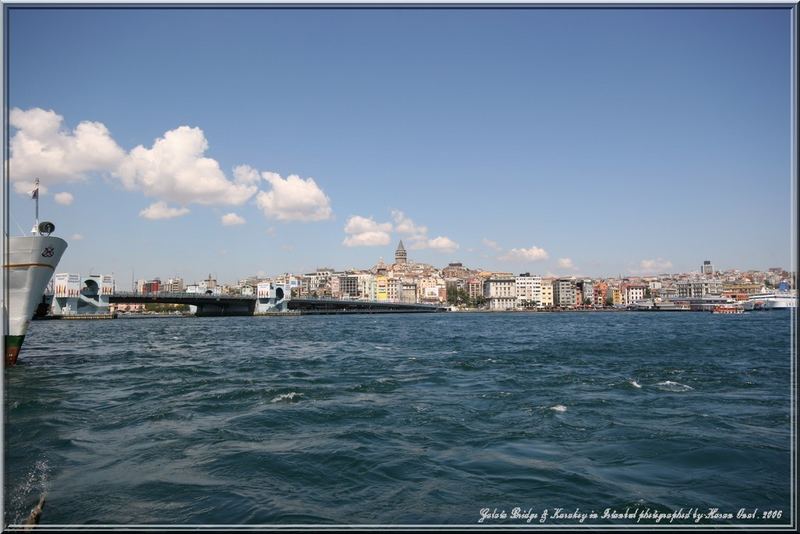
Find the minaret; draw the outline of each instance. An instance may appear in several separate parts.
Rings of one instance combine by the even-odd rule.
[[[395,255],[395,264],[407,264],[407,254],[404,248],[403,244],[401,239],[396,250]]]

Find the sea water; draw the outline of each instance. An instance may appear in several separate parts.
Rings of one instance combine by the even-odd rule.
[[[790,512],[790,312],[766,312],[737,315],[679,312],[575,313],[469,313],[272,317],[119,319],[111,321],[34,321],[17,365],[5,371],[4,484],[5,523],[22,523],[42,493],[47,493],[41,524],[483,524],[544,522],[622,524],[656,520],[646,514],[700,511],[700,522],[761,524],[763,511],[780,512],[777,522],[787,522]],[[735,516],[743,509],[759,516],[753,522]],[[701,517],[711,508],[723,515]]]

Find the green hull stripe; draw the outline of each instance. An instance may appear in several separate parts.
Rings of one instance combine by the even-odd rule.
[[[25,337],[25,335],[5,335],[5,344],[6,350],[10,348],[21,348]]]

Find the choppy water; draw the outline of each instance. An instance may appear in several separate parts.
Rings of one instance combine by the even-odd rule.
[[[22,522],[43,491],[48,493],[41,524],[423,524],[475,524],[483,509],[584,510],[635,507],[663,510],[717,507],[723,512],[741,509],[782,510],[783,523],[788,521],[790,494],[790,313],[768,312],[731,316],[696,313],[628,313],[382,315],[33,322],[18,366],[5,371],[5,522]]]

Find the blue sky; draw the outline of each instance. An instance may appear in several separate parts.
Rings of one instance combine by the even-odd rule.
[[[123,287],[135,278],[181,276],[190,281],[210,274],[231,281],[251,274],[371,266],[381,257],[388,260],[402,237],[412,259],[442,266],[453,260],[486,269],[595,276],[696,270],[704,258],[721,268],[790,267],[791,185],[790,156],[790,11],[773,9],[48,9],[11,7],[9,11],[9,104],[12,109],[12,188],[22,192],[35,174],[46,188],[40,210],[71,243],[59,271],[114,273]],[[29,229],[33,207],[28,195],[12,192],[10,232]],[[37,158],[37,150],[58,151],[64,159]],[[244,222],[224,226],[222,216],[233,213]],[[76,128],[83,120],[101,124],[80,133]]]

